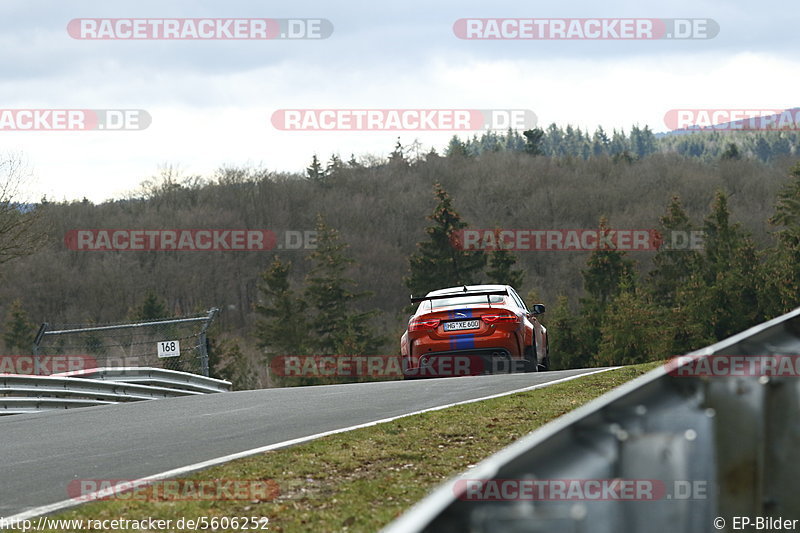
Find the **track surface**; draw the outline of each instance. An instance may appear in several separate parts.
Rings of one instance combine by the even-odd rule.
[[[138,479],[188,465],[276,443],[444,405],[498,394],[598,370],[588,369],[521,374],[273,389],[177,398],[0,418],[0,447],[4,455],[0,472],[0,517],[13,515],[37,507],[68,499],[67,486],[74,479]]]

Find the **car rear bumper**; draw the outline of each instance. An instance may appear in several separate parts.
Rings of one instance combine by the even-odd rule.
[[[519,356],[512,355],[511,351],[506,348],[479,348],[433,352],[427,352],[421,355],[404,358],[403,365],[405,377],[413,378],[418,377],[452,377],[524,371],[524,360]]]

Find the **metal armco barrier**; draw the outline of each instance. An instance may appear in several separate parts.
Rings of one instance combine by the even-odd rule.
[[[679,365],[665,365],[540,428],[455,479],[447,482],[383,530],[387,533],[437,532],[448,533],[572,532],[577,533],[750,531],[800,529],[800,499],[800,380],[796,375],[769,375],[686,375],[690,364],[721,359],[710,356],[740,356],[741,369],[764,363],[764,356],[800,356],[800,308],[691,354]],[[600,480],[638,481],[658,489],[647,498],[631,491],[626,497],[596,498],[598,492],[554,493],[555,482],[582,489]],[[534,480],[549,487],[547,500],[498,494],[501,501],[467,501],[467,486],[484,500],[497,495],[484,489],[501,486],[500,480],[515,480],[511,487],[534,486]],[[494,480],[493,484],[475,480]]]
[[[103,405],[126,402],[224,392],[230,390],[230,382],[182,372],[151,368],[99,368],[49,376],[35,376],[8,374],[0,374],[0,415],[20,414]]]

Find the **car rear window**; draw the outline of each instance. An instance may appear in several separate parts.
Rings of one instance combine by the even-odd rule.
[[[433,309],[457,305],[465,305],[487,303],[487,296],[457,296],[452,298],[433,300],[428,300],[422,304],[428,303],[428,307]],[[493,295],[488,297],[488,302],[496,304],[502,303],[505,297],[501,295]]]

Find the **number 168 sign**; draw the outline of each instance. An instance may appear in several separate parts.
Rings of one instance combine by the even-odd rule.
[[[162,341],[157,343],[157,347],[158,357],[161,358],[176,357],[180,356],[180,348],[179,341]]]

